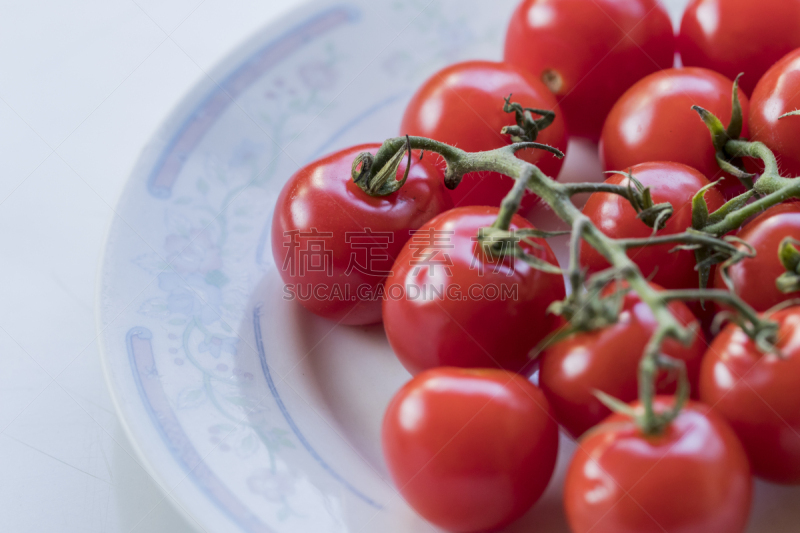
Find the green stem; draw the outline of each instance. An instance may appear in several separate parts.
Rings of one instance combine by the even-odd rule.
[[[758,312],[733,293],[722,289],[685,289],[683,290],[668,290],[661,293],[662,297],[666,302],[678,300],[681,301],[692,301],[709,300],[721,303],[733,308],[743,317],[753,325],[758,327],[769,323],[759,316]]]
[[[580,265],[580,250],[583,231],[583,227],[592,222],[585,216],[581,216],[574,221],[570,241],[570,261],[568,273],[571,285],[571,297],[574,299],[578,298],[583,288],[583,272]]]
[[[734,253],[739,251],[734,245],[713,236],[696,233],[681,233],[677,234],[664,235],[645,238],[617,239],[617,243],[627,249],[666,244],[694,244],[722,248]]]
[[[604,183],[569,183],[563,185],[565,189],[570,196],[583,193],[595,193],[600,192],[616,194],[630,200],[629,195],[630,188],[627,186]]]
[[[518,144],[486,152],[472,153],[461,152],[463,155],[452,162],[454,168],[447,171],[460,176],[467,172],[486,171],[500,172],[516,179],[527,178],[526,188],[538,195],[544,202],[548,204],[561,219],[572,226],[585,215],[571,202],[570,187],[559,183],[546,176],[539,168],[514,156],[524,145]],[[657,321],[664,325],[668,334],[688,346],[693,338],[692,333],[681,325],[662,302],[657,291],[645,280],[638,268],[626,254],[626,248],[604,234],[593,223],[582,224],[581,236],[607,260],[613,267],[618,269],[622,277],[628,281],[630,286],[651,309]],[[413,147],[416,139],[411,137],[411,143]],[[516,194],[514,189],[509,195]]]
[[[629,198],[631,188],[598,184],[561,184],[545,175],[538,167],[516,157],[516,151],[527,148],[553,149],[532,143],[518,143],[488,152],[469,153],[426,138],[411,137],[388,140],[381,148],[373,160],[373,171],[380,171],[401,149],[423,149],[441,154],[447,162],[446,183],[448,187],[455,187],[466,173],[485,171],[498,172],[518,180],[503,201],[497,218],[491,229],[504,231],[508,230],[526,189],[537,195],[565,222],[573,227],[571,246],[570,277],[574,292],[581,291],[582,275],[579,262],[580,240],[584,240],[601,254],[612,265],[610,270],[617,279],[625,279],[630,287],[651,310],[659,326],[648,344],[639,369],[640,395],[645,412],[640,421],[641,429],[650,434],[659,432],[675,418],[688,395],[688,382],[685,377],[685,365],[674,409],[663,415],[654,412],[655,383],[659,369],[681,367],[679,363],[664,357],[661,353],[661,346],[667,338],[673,338],[688,346],[694,340],[695,331],[682,325],[668,309],[669,299],[689,297],[691,292],[665,292],[655,290],[642,275],[638,267],[627,255],[627,250],[632,247],[655,244],[677,243],[710,246],[736,251],[734,247],[709,235],[690,233],[679,235],[660,236],[645,240],[631,239],[619,241],[608,237],[593,224],[571,201],[572,196],[580,192],[609,192]],[[741,210],[730,213],[712,227],[723,228],[751,206],[746,206]],[[748,146],[741,149],[757,150]],[[715,233],[705,228],[706,233]],[[800,195],[799,180],[797,194]]]
[[[641,423],[643,432],[647,434],[653,434],[657,432],[657,417],[654,409],[655,389],[655,377],[658,372],[658,358],[661,352],[661,347],[668,334],[668,329],[665,327],[659,327],[650,339],[647,345],[643,356],[640,361],[639,368],[639,398],[643,408],[644,412]]]
[[[778,330],[778,324],[766,318],[762,318],[753,308],[748,305],[735,294],[724,290],[705,290],[673,290],[661,292],[665,302],[676,300],[688,301],[699,300],[713,300],[724,304],[735,309],[738,314],[744,321],[739,318],[734,320],[737,324],[754,342],[763,353],[774,353],[782,357],[776,346]]]
[[[773,177],[784,181],[782,186],[776,190],[735,211],[729,213],[720,221],[703,227],[701,231],[714,235],[724,235],[732,231],[739,229],[745,221],[751,217],[760,213],[791,198],[800,198],[800,180],[777,177]],[[764,176],[756,182],[756,189],[765,177]]]
[[[732,158],[741,157],[748,157],[761,159],[765,167],[763,175],[772,176],[780,176],[775,156],[767,146],[759,142],[752,142],[741,140],[729,140],[725,146],[726,154]]]
[[[519,210],[523,196],[527,189],[527,176],[530,172],[530,169],[524,169],[521,174],[523,179],[516,180],[511,190],[501,202],[500,210],[497,218],[492,227],[508,231],[510,229],[512,220],[514,216]]]

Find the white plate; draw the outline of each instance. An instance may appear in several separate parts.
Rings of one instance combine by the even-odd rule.
[[[107,239],[98,299],[103,359],[108,383],[123,422],[144,463],[183,510],[210,532],[406,532],[435,531],[407,507],[390,484],[380,453],[379,428],[382,413],[392,394],[409,378],[388,347],[381,327],[357,328],[337,327],[282,299],[282,285],[270,255],[269,228],[277,192],[292,173],[321,154],[356,143],[380,141],[395,134],[402,109],[416,87],[435,70],[463,58],[500,58],[504,28],[517,0],[416,0],[394,1],[348,0],[315,2],[265,29],[221,64],[208,79],[186,97],[142,155],[125,190]],[[541,502],[509,531],[567,532],[560,506],[561,475],[574,446],[564,438],[558,472]],[[798,501],[792,491],[761,485],[755,530],[795,531],[800,519],[787,503]],[[572,156],[567,166],[576,170],[582,157]]]

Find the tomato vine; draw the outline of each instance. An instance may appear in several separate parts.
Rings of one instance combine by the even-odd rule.
[[[392,181],[406,152],[420,150],[438,153],[446,160],[445,186],[454,189],[467,173],[484,171],[501,173],[516,181],[503,201],[496,222],[478,233],[478,241],[492,254],[512,254],[535,267],[552,272],[555,267],[527,255],[517,243],[529,235],[513,233],[509,228],[526,192],[535,194],[572,228],[570,259],[566,273],[573,291],[563,302],[556,302],[551,310],[572,321],[571,328],[592,329],[615,320],[614,296],[600,296],[600,288],[612,281],[623,282],[649,306],[658,325],[643,353],[639,367],[639,395],[643,409],[635,410],[625,403],[600,392],[597,397],[613,410],[631,415],[646,434],[657,434],[677,417],[689,396],[689,385],[684,362],[663,355],[661,348],[665,340],[674,339],[686,345],[691,344],[695,333],[677,320],[667,306],[672,301],[716,301],[735,311],[733,318],[763,351],[773,351],[778,324],[761,315],[736,295],[724,290],[706,288],[711,267],[716,264],[726,267],[751,254],[743,242],[726,234],[737,229],[751,216],[790,198],[800,198],[800,181],[780,176],[774,154],[764,144],[739,139],[742,129],[742,107],[739,103],[738,84],[734,82],[732,119],[726,128],[716,116],[701,108],[694,107],[710,131],[720,167],[740,180],[748,190],[710,213],[704,197],[707,187],[699,191],[692,202],[692,227],[681,234],[657,235],[657,230],[672,213],[672,205],[653,204],[649,190],[631,178],[628,186],[597,183],[559,183],[542,172],[537,166],[516,157],[516,152],[531,148],[545,150],[559,158],[564,156],[557,148],[530,141],[517,142],[494,150],[471,153],[429,138],[409,136],[386,140],[376,154],[360,154],[353,165],[352,177],[367,193],[378,194],[402,185],[402,181]],[[699,281],[697,289],[659,291],[653,288],[627,253],[629,248],[675,243],[677,249],[694,250],[698,261]],[[655,229],[648,239],[614,239],[607,236],[584,215],[572,201],[574,195],[588,192],[606,192],[625,197],[633,206],[642,221]],[[504,110],[515,114],[519,126],[503,129],[515,139],[534,138],[550,117],[534,121],[531,114],[541,111],[524,109],[509,98],[504,103]],[[655,380],[660,371],[678,372],[679,384],[673,407],[667,411],[655,409]],[[605,258],[611,267],[587,278],[580,266],[580,241],[585,241]],[[742,170],[741,159],[745,157],[761,159],[764,170],[759,178]]]

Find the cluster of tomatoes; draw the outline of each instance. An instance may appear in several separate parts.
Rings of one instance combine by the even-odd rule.
[[[699,326],[689,347],[667,339],[662,353],[685,363],[693,398],[667,427],[649,435],[627,415],[612,413],[595,395],[598,390],[638,409],[637,373],[640,359],[658,324],[651,310],[633,291],[623,294],[617,320],[599,329],[575,332],[545,346],[534,363],[529,353],[565,323],[547,310],[566,295],[563,276],[512,255],[488,255],[476,237],[493,223],[514,180],[499,173],[468,173],[453,191],[444,186],[444,162],[436,153],[413,151],[398,165],[396,178],[404,186],[389,194],[371,195],[351,177],[365,161],[362,152],[376,153],[380,144],[353,146],[312,163],[292,176],[278,199],[272,230],[273,255],[287,287],[312,286],[301,303],[314,313],[348,326],[382,322],[396,356],[414,377],[394,397],[383,419],[383,449],[391,476],[410,506],[431,522],[452,531],[492,531],[518,519],[537,501],[550,481],[557,457],[559,425],[580,441],[565,481],[564,507],[574,532],[741,532],[749,516],[753,474],[778,483],[800,484],[800,307],[788,307],[769,315],[779,326],[774,353],[763,353],[743,329],[731,323],[716,338]],[[566,152],[568,135],[597,140],[604,170],[617,171],[605,183],[630,186],[631,178],[650,190],[654,204],[670,202],[673,213],[656,235],[679,234],[693,227],[692,199],[702,190],[709,213],[746,191],[740,179],[722,171],[710,132],[691,107],[700,106],[728,124],[741,105],[741,138],[763,142],[776,156],[784,176],[800,175],[800,117],[782,117],[800,106],[800,0],[691,0],[676,37],[667,14],[655,0],[523,0],[513,15],[506,37],[504,62],[466,61],[433,74],[411,98],[398,133],[433,139],[472,153],[511,145],[513,136],[500,132],[515,122],[502,103],[508,95],[535,116],[535,140]],[[760,313],[793,298],[776,287],[776,279],[792,268],[800,274],[800,254],[778,254],[785,237],[800,238],[800,202],[774,206],[749,222],[736,234],[755,252],[710,280],[714,288],[729,289]],[[665,245],[632,247],[627,254],[658,290],[698,288],[697,257],[692,250]],[[610,238],[645,240],[653,234],[626,197],[598,191],[590,196],[582,212]],[[535,195],[527,194],[509,229],[531,235],[518,244],[529,258],[556,266],[555,254],[523,215],[541,207]],[[684,325],[708,324],[719,306],[671,302],[668,309]],[[547,151],[527,149],[517,155],[557,178],[562,161]],[[666,372],[657,379],[656,412],[669,408],[677,386]],[[580,251],[581,266],[591,275],[610,266],[598,252],[584,242]],[[736,161],[755,175],[761,170],[759,160]],[[672,68],[677,50],[685,67]],[[527,378],[538,368],[538,385]],[[737,96],[734,79],[743,71]]]

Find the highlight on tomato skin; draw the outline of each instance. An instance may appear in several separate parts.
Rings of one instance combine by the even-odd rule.
[[[444,367],[423,372],[412,379],[398,391],[390,403],[383,420],[381,440],[385,459],[395,485],[412,508],[430,522],[449,531],[469,533],[497,530],[521,517],[542,495],[554,471],[558,450],[558,430],[545,397],[538,388],[522,376],[501,370],[448,368]]]
[[[614,105],[605,121],[599,145],[599,152],[603,169],[607,171],[624,170],[636,164],[657,161],[669,161],[684,164],[697,170],[710,181],[724,180],[717,186],[727,199],[745,191],[738,179],[722,171],[716,159],[716,151],[709,131],[692,106],[699,106],[716,115],[726,127],[731,121],[733,80],[713,71],[701,68],[692,67],[679,69],[666,69],[647,76],[629,88]],[[741,137],[749,137],[748,121],[749,99],[741,91],[739,96],[745,120],[743,126]]]
[[[718,72],[732,79],[742,73],[741,88],[748,96],[752,95],[757,82],[771,66],[786,54],[800,46],[800,0],[692,0],[687,6],[682,17],[677,38],[678,48],[684,65],[705,68]]]
[[[501,259],[487,256],[476,238],[481,228],[490,227],[498,217],[499,208],[473,206],[456,208],[438,216],[423,226],[401,251],[386,282],[386,298],[383,304],[384,325],[389,343],[403,366],[412,374],[440,366],[475,368],[499,368],[528,375],[534,368],[528,353],[555,327],[556,317],[547,311],[550,304],[566,297],[564,282],[560,274],[543,272],[508,254]],[[519,243],[525,252],[554,266],[558,264],[555,255],[545,239],[531,238]],[[529,229],[534,226],[518,215],[514,215],[510,230]]]
[[[800,176],[800,152],[797,148],[800,143],[800,116],[783,116],[800,108],[800,93],[797,89],[800,85],[800,47],[782,58],[769,69],[759,81],[752,94],[749,118],[753,141],[762,142],[775,153],[782,174],[788,176]]]
[[[794,306],[774,313],[769,317],[779,325],[775,353],[763,353],[737,325],[730,324],[714,339],[704,358],[700,378],[700,397],[730,424],[744,446],[756,475],[771,482],[790,485],[800,485],[800,307]]]
[[[545,82],[557,97],[571,135],[598,140],[605,119],[614,104],[632,84],[653,72],[673,66],[675,47],[673,28],[667,12],[657,0],[558,0],[522,0],[513,14],[506,34],[504,60],[517,65]]]
[[[377,152],[380,144],[365,144],[344,149],[313,162],[295,173],[283,187],[277,201],[271,229],[273,259],[285,284],[284,298],[298,302],[313,313],[343,325],[363,325],[381,322],[381,289],[394,261],[413,231],[438,214],[453,206],[444,184],[444,174],[428,159],[420,159],[420,153],[414,151],[407,181],[401,189],[387,196],[374,197],[361,190],[351,177],[351,167],[354,159],[362,152]],[[408,163],[404,160],[397,171],[398,179],[402,178]]]
[[[539,132],[535,142],[551,145],[566,154],[567,148],[567,132],[561,110],[556,99],[539,79],[508,63],[472,60],[450,65],[432,75],[416,92],[405,109],[399,131],[400,135],[422,136],[446,143],[468,151],[485,151],[500,148],[512,143],[510,136],[501,134],[502,127],[515,125],[515,115],[503,110],[504,98],[511,96],[512,101],[525,107],[555,112],[555,122]],[[462,207],[477,205],[498,206],[513,184],[513,179],[496,172],[468,173],[455,190],[449,191],[455,206]],[[517,153],[518,157],[536,165],[547,175],[556,180],[564,161],[545,151],[528,149]],[[536,196],[528,194],[523,200],[523,214],[539,201]],[[435,153],[430,155],[435,159],[441,161]]]
[[[639,362],[647,344],[659,325],[650,309],[635,292],[627,292],[624,297],[617,322],[603,328],[587,332],[576,332],[546,347],[539,355],[539,384],[549,401],[557,420],[576,439],[609,416],[612,412],[595,396],[594,391],[601,391],[624,402],[635,401],[638,396]],[[672,339],[665,342],[661,351],[666,355],[685,363],[692,392],[696,391],[702,358],[707,347],[698,327],[691,345],[685,346]],[[698,326],[697,319],[684,302],[674,301],[669,304],[669,309],[682,325],[689,327]],[[657,383],[657,392],[661,394],[675,393],[676,380],[663,372]],[[623,290],[625,285],[612,283],[602,292],[606,298],[618,290]],[[656,290],[663,291],[661,287],[651,284]]]
[[[606,532],[623,533],[660,533],[664,531],[737,533],[745,532],[750,512],[753,491],[750,465],[741,444],[727,423],[701,403],[690,401],[665,431],[657,435],[645,435],[627,415],[614,414],[582,438],[567,472],[564,487],[564,508],[572,533]],[[674,397],[660,396],[655,399],[656,412],[662,412],[672,406]]]

